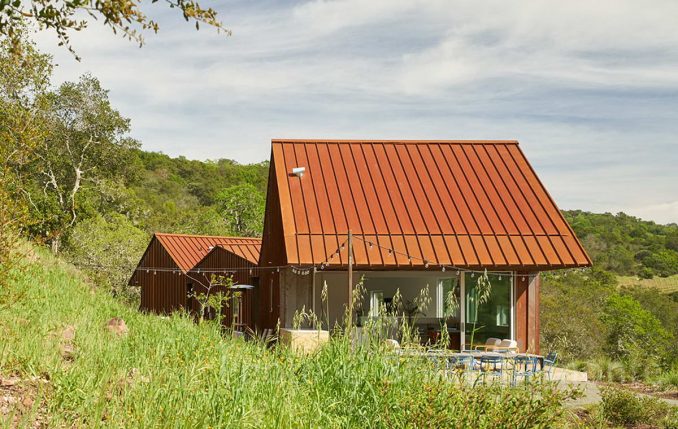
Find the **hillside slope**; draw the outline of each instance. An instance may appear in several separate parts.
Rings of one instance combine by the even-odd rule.
[[[282,346],[271,351],[260,343],[222,337],[219,327],[212,323],[196,324],[184,316],[161,317],[138,312],[83,281],[79,271],[38,249],[21,278],[0,292],[0,426],[93,427],[276,427],[361,427],[423,427],[494,427],[498,421],[510,428],[555,425],[563,418],[565,394],[547,386],[522,386],[508,389],[495,386],[462,387],[439,378],[428,360],[401,360],[396,365],[393,356],[379,349],[351,350],[340,335],[318,353],[307,357],[294,355]],[[129,330],[120,336],[107,330],[106,324],[113,317],[122,317]]]

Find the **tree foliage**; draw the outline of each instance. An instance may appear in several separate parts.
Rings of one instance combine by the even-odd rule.
[[[67,257],[86,273],[94,284],[111,292],[115,295],[122,296],[126,298],[137,297],[137,288],[131,289],[126,285],[130,276],[140,259],[148,244],[149,235],[136,227],[124,216],[117,214],[110,214],[106,216],[96,216],[78,223],[68,237],[67,250]]]
[[[264,213],[265,199],[263,195],[257,191],[256,187],[250,184],[242,184],[229,187],[223,190],[217,197],[217,202],[221,212],[224,216],[227,227],[231,234],[241,236],[259,236],[262,234]]]
[[[80,31],[86,28],[89,20],[96,20],[101,22],[115,33],[119,33],[143,46],[142,32],[148,30],[158,33],[159,24],[144,13],[146,6],[158,1],[145,2],[141,0],[111,0],[107,1],[85,0],[0,0],[0,35],[7,36],[14,46],[18,46],[26,29],[31,27],[56,33],[60,45],[64,45],[74,52],[70,44],[70,34],[74,31]],[[170,8],[180,10],[185,20],[195,22],[197,30],[200,22],[214,27],[219,31],[230,35],[230,31],[226,29],[217,17],[217,12],[211,8],[203,8],[196,0],[164,0]]]
[[[573,228],[597,267],[608,270],[620,275],[636,275],[644,277],[651,277],[655,275],[666,277],[671,275],[678,274],[678,224],[660,225],[650,221],[644,221],[632,216],[621,213],[614,215],[608,213],[602,214],[596,214],[578,210],[564,212],[565,217]]]
[[[33,152],[32,160],[23,164],[19,170],[22,178],[21,189],[29,201],[36,222],[33,227],[33,234],[47,238],[50,242],[54,252],[58,251],[62,237],[67,230],[75,225],[79,211],[79,196],[83,189],[97,186],[102,179],[119,177],[130,149],[137,146],[136,142],[126,136],[129,130],[129,121],[110,105],[107,92],[93,76],[85,75],[76,83],[66,82],[55,91],[40,96],[45,99],[41,106],[47,130]]]
[[[577,359],[588,359],[604,354],[602,338],[607,335],[607,327],[600,318],[600,310],[608,299],[616,290],[616,281],[614,276],[600,270],[574,270],[542,274],[543,282],[540,301],[540,329],[542,350],[558,351],[563,361],[569,361]]]
[[[649,311],[643,308],[639,302],[629,295],[614,294],[610,296],[605,304],[601,318],[607,327],[605,350],[613,358],[633,363],[632,367],[636,376],[643,377],[662,368],[668,368],[675,359],[673,355],[673,336],[662,325],[660,321]]]

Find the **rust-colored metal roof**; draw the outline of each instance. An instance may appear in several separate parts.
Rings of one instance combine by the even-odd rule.
[[[261,240],[256,242],[246,243],[221,243],[216,246],[219,247],[244,259],[253,264],[257,265],[259,261],[261,245]]]
[[[241,237],[207,236],[179,234],[155,233],[155,236],[179,267],[185,272],[191,269],[211,251],[216,245],[231,246],[252,246],[258,249],[261,244],[261,239],[257,238]],[[227,247],[223,247],[227,250],[233,251]],[[258,263],[258,257],[254,264]]]
[[[550,269],[589,266],[591,261],[520,149],[517,141],[440,141],[272,140],[272,163],[279,195],[286,255],[288,264],[321,264],[345,241],[349,228],[356,237],[354,248],[355,265],[364,267],[419,266],[426,264],[471,267]],[[330,265],[346,265],[346,252],[342,252],[330,261]],[[306,167],[301,178],[290,173],[294,167]],[[369,241],[378,245],[369,247]]]

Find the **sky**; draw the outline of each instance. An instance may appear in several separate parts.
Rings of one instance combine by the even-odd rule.
[[[109,89],[113,105],[132,121],[132,134],[145,149],[197,160],[229,158],[245,164],[269,159],[271,138],[434,139],[516,139],[560,208],[616,213],[620,211],[660,223],[678,222],[678,4],[675,0],[642,2],[621,0],[571,1],[336,0],[299,2],[242,0],[201,3],[216,8],[231,37],[202,26],[200,32],[160,1],[145,9],[161,26],[159,34],[146,33],[143,49],[96,23],[72,37],[72,43],[82,61],[78,62],[47,33],[35,35],[41,49],[52,54],[57,64],[55,84],[92,72]]]

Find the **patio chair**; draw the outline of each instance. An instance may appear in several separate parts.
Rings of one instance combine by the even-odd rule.
[[[481,350],[490,351],[494,349],[494,347],[499,346],[501,342],[501,340],[500,339],[491,337],[487,339],[484,345],[478,345],[474,347],[474,350]]]
[[[512,384],[515,386],[519,377],[522,377],[526,383],[536,374],[537,370],[538,358],[534,356],[519,355],[514,357],[513,361],[513,365]]]
[[[503,377],[503,373],[505,365],[505,359],[503,356],[485,355],[480,356],[480,366],[479,366],[484,382],[488,376],[495,380],[499,378],[500,382]]]
[[[557,356],[558,356],[556,352],[549,352],[545,358],[543,360],[542,371],[546,372],[547,375],[549,380],[553,379],[552,378],[553,369],[557,360]]]
[[[468,354],[464,355],[457,354],[447,357],[447,373],[448,377],[457,377],[460,381],[465,380],[473,374],[475,370],[475,364],[473,355]]]

